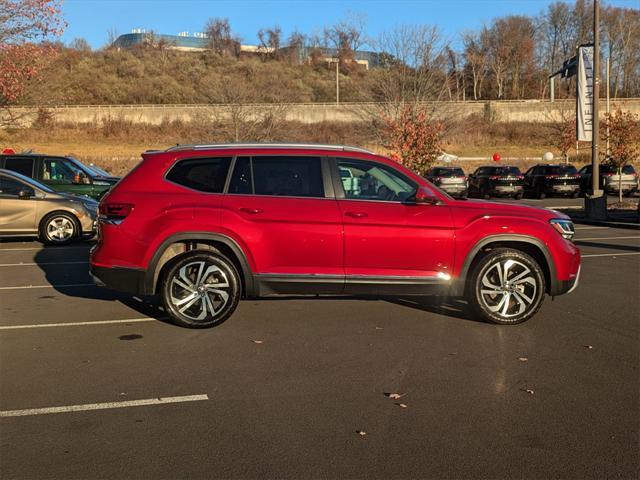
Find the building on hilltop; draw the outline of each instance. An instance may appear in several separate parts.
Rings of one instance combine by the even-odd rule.
[[[130,49],[147,45],[163,45],[168,49],[187,52],[205,51],[210,49],[209,39],[205,33],[195,33],[190,35],[186,32],[182,32],[177,35],[160,34],[139,29],[134,29],[131,33],[121,35],[113,42],[112,46],[119,49]],[[280,49],[300,64],[310,63],[315,55],[315,61],[320,63],[335,64],[338,54],[337,49],[332,48],[301,46],[303,47],[284,47]],[[380,57],[378,52],[359,50],[354,53],[354,63],[366,69],[380,67]],[[239,43],[235,46],[239,56],[251,56],[272,53],[272,48],[256,45],[244,45]]]

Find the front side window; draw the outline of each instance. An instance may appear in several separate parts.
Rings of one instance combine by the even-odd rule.
[[[221,193],[223,192],[226,179],[231,160],[231,157],[216,157],[212,158],[201,158],[181,160],[173,166],[166,176],[166,179],[174,183],[199,191],[211,193]]]
[[[249,194],[275,196],[302,197],[324,197],[324,190],[320,157],[266,156],[257,156],[253,157],[237,157],[236,163],[229,187],[228,194]]]
[[[25,190],[29,191],[31,196],[35,195],[34,194],[34,190],[30,187],[14,179],[4,176],[0,176],[0,195],[11,196],[17,197],[20,191]]]
[[[19,173],[28,177],[33,177],[33,166],[34,162],[33,158],[15,157],[13,158],[7,158],[5,161],[5,168]]]
[[[385,201],[403,201],[415,193],[417,185],[411,180],[387,165],[361,160],[338,159],[338,167],[346,199]]]
[[[60,184],[88,184],[90,181],[86,174],[70,161],[66,159],[58,158],[45,158],[42,164],[42,180],[47,181],[51,181]]]

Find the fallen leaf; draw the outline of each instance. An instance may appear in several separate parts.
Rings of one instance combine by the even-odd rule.
[[[404,394],[394,393],[385,393],[383,394],[389,398],[394,399],[398,399],[405,395]]]
[[[375,327],[376,330],[383,330],[383,328],[381,327]]]
[[[532,395],[534,394],[534,390],[530,389],[526,389],[522,388],[520,390],[527,393]]]
[[[361,436],[365,436],[368,434],[364,431],[358,430],[355,432]]]
[[[521,362],[527,362],[528,360],[528,358],[526,357],[518,357],[518,360]]]
[[[263,344],[263,341],[261,340],[252,340],[253,343],[258,344]]]
[[[401,408],[407,408],[408,406],[406,404],[402,403],[397,403],[395,404]]]
[[[458,354],[454,352],[447,354],[450,356],[454,356]]]
[[[593,346],[591,345],[584,345],[585,348],[589,349],[593,349]]]

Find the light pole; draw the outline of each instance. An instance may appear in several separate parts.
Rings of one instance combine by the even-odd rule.
[[[340,61],[338,57],[336,60],[336,105],[339,105],[339,63]]]
[[[594,17],[593,30],[594,34],[593,61],[593,82],[592,97],[593,101],[592,106],[593,123],[592,134],[592,198],[598,198],[602,196],[602,192],[600,188],[598,153],[599,129],[599,111],[598,113],[600,76],[599,75],[600,62],[599,21],[599,0],[594,0]]]

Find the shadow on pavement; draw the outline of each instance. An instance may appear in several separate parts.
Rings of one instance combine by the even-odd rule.
[[[118,302],[130,308],[145,317],[150,317],[166,323],[170,322],[159,298],[152,296],[136,296],[111,290],[107,288],[94,285],[88,271],[88,262],[85,269],[72,275],[68,274],[71,269],[59,263],[64,262],[79,262],[88,261],[89,248],[93,244],[87,242],[73,244],[73,249],[63,250],[63,247],[46,247],[37,251],[34,257],[34,261],[40,268],[44,274],[47,282],[58,292],[65,296],[97,300]],[[324,296],[302,295],[284,295],[259,299],[261,301],[308,300],[312,302],[320,300],[326,300],[337,301],[342,300],[374,302],[380,300],[430,313],[476,322],[483,322],[475,317],[463,299],[438,296],[413,297],[365,296],[330,295]],[[51,261],[51,255],[61,255],[65,258],[58,257],[57,261]]]
[[[73,249],[62,250],[66,247],[45,247],[35,253],[33,261],[37,264],[44,274],[47,282],[58,292],[65,296],[103,301],[113,301],[118,302],[138,312],[141,316],[150,317],[168,323],[167,316],[158,299],[150,296],[134,296],[94,285],[88,270],[88,256],[91,243],[84,242],[70,245]],[[65,271],[70,270],[60,262],[79,262],[86,261],[86,269],[72,276],[65,275]],[[60,251],[65,252],[63,260],[51,261],[51,255],[58,255]]]

